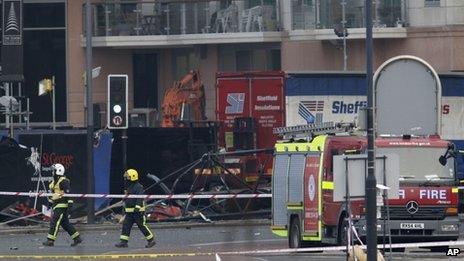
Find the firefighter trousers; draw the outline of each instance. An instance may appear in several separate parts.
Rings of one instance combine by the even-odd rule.
[[[155,237],[148,226],[147,227],[145,213],[143,212],[132,212],[130,213],[126,213],[122,228],[122,232],[120,238],[123,241],[128,241],[133,224],[136,223],[138,227],[141,231],[147,240],[150,241]]]
[[[79,234],[72,224],[69,222],[68,213],[68,208],[57,208],[53,210],[53,212],[50,223],[50,228],[47,237],[50,240],[56,240],[56,238],[60,225],[71,237],[73,239],[78,238]]]

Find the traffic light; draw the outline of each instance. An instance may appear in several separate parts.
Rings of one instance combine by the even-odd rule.
[[[126,129],[128,126],[128,75],[108,75],[108,89],[107,112],[107,124],[109,129]]]

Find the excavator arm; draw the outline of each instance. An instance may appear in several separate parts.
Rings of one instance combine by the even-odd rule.
[[[187,106],[190,107],[193,112],[194,121],[201,121],[206,119],[205,112],[205,98],[204,87],[200,75],[198,71],[192,70],[180,80],[175,82],[170,88],[166,89],[162,104],[162,112],[163,114],[162,127],[180,127],[184,126],[183,121],[190,120],[190,115],[184,115],[186,111]]]

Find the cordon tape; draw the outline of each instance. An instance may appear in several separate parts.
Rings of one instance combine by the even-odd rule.
[[[73,194],[64,194],[63,197],[76,198],[119,198],[123,199],[128,198],[160,199],[216,199],[239,198],[272,198],[272,194],[268,193],[242,194],[177,194],[155,195],[145,194],[147,195],[136,195],[114,194]],[[13,196],[44,197],[48,197],[53,195],[52,193],[38,192],[20,192],[0,191],[0,196]],[[456,188],[464,191],[464,186],[460,186]]]
[[[129,198],[159,199],[216,199],[239,198],[271,198],[273,194],[208,194],[179,194],[157,195],[136,195],[114,194],[73,194],[64,194],[63,197],[74,198],[120,198],[124,199]],[[53,193],[31,192],[16,192],[0,191],[0,196],[20,196],[37,197],[49,197],[53,195]]]
[[[224,255],[242,255],[265,254],[293,253],[298,252],[316,252],[325,251],[329,252],[338,251],[342,251],[346,250],[346,246],[334,246],[330,247],[314,247],[304,248],[288,249],[290,248],[280,249],[261,250],[243,251],[220,252],[217,254]],[[459,241],[446,241],[434,242],[412,243],[401,243],[391,244],[391,248],[410,248],[431,247],[449,247],[464,246],[464,239]],[[377,246],[378,249],[383,249],[384,245],[379,243]],[[385,249],[390,248],[390,244],[385,244]],[[363,249],[367,249],[365,245],[359,247]]]
[[[64,194],[63,197],[74,198],[123,198],[121,199],[130,198],[159,199],[215,199],[238,198],[272,198],[272,194],[268,193],[241,194],[178,194],[156,195],[136,195],[114,194],[73,194]],[[53,195],[52,193],[38,192],[22,192],[4,191],[0,191],[0,196],[11,196],[42,197],[49,197]],[[464,186],[460,186],[456,188],[459,190],[464,190]]]

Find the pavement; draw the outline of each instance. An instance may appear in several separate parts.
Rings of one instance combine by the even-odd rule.
[[[186,229],[199,227],[230,226],[270,226],[271,222],[269,219],[248,219],[246,220],[215,221],[207,222],[190,221],[174,222],[149,222],[150,226],[154,229],[186,228]],[[0,235],[27,234],[43,233],[47,232],[49,228],[48,224],[44,225],[24,226],[7,226],[9,225],[0,226]],[[92,224],[78,223],[74,224],[77,230],[82,231],[104,231],[114,229],[121,230],[121,224],[109,223]]]

